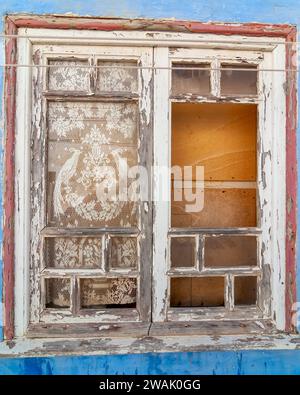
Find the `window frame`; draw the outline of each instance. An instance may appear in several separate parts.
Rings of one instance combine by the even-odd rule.
[[[152,209],[150,205],[145,210],[143,202],[139,202],[137,227],[126,228],[118,227],[87,229],[80,227],[71,229],[54,227],[46,221],[47,213],[47,185],[46,187],[48,133],[47,114],[48,105],[56,100],[64,102],[93,103],[135,103],[138,107],[137,131],[140,141],[146,141],[146,137],[151,131],[151,92],[150,85],[152,70],[152,49],[143,47],[130,47],[104,46],[100,48],[83,45],[63,45],[33,44],[30,51],[37,67],[32,69],[32,127],[30,140],[31,152],[31,165],[30,174],[26,177],[31,179],[31,198],[30,207],[32,224],[30,241],[29,274],[30,279],[28,291],[30,295],[30,302],[28,332],[36,333],[40,331],[52,333],[52,325],[67,325],[76,332],[79,324],[81,326],[105,322],[107,329],[118,324],[120,328],[130,322],[144,333],[150,321],[151,313],[151,288],[144,286],[151,280],[151,261]],[[95,269],[82,271],[77,269],[67,270],[40,267],[43,257],[37,253],[42,247],[46,238],[80,236],[103,237],[105,248],[103,258],[106,262],[111,236],[119,234],[137,236],[139,267],[135,270],[130,271]],[[135,308],[103,309],[84,309],[80,307],[79,297],[80,279],[87,278],[111,279],[116,278],[137,278],[137,299]],[[138,78],[139,91],[131,93],[112,92],[103,94],[91,91],[96,81],[92,64],[97,64],[99,59],[135,61],[142,66]],[[58,60],[86,59],[91,66],[87,92],[51,91],[48,87],[49,68],[43,73],[44,67],[53,59]],[[70,280],[70,308],[59,309],[51,308],[44,308],[44,289],[43,281],[48,278],[63,278]],[[137,150],[138,163],[150,171],[152,155],[151,146],[141,144]],[[25,143],[28,148],[28,139]]]
[[[14,335],[14,321],[11,312],[8,312],[8,306],[13,307],[13,300],[16,300],[15,310],[16,322],[16,336],[20,336],[24,334],[24,327],[18,319],[21,316],[26,318],[26,311],[22,312],[22,306],[20,303],[20,294],[24,290],[25,284],[28,279],[28,274],[24,273],[24,268],[17,264],[15,270],[17,286],[15,288],[12,280],[8,278],[8,274],[14,272],[14,260],[11,251],[4,248],[4,261],[5,267],[4,284],[5,288],[6,316],[5,328],[6,338],[12,338]],[[207,34],[203,35],[199,34],[180,33],[180,39],[178,33],[174,34],[176,37],[177,43],[170,38],[170,34],[161,33],[153,33],[150,39],[152,43],[158,46],[157,53],[168,43],[175,46],[184,39],[186,44],[189,42],[191,46],[198,46],[197,40],[208,40],[220,39],[229,42],[233,37],[223,36],[216,36],[212,34]],[[18,158],[24,160],[24,154],[23,147],[17,144],[16,149],[16,174],[17,174],[15,187],[17,196],[21,197],[20,192],[28,191],[28,186],[23,185],[23,180],[20,173],[24,167],[20,166],[20,162],[18,162]],[[36,35],[36,42],[42,41],[55,40],[58,34],[56,30],[24,29],[19,29],[18,33],[29,36]],[[6,189],[5,202],[9,201],[9,205],[5,204],[5,211],[8,216],[6,216],[5,227],[6,231],[5,236],[6,241],[12,240],[13,232],[8,224],[12,217],[10,214],[13,209],[10,205],[14,198],[13,188]],[[287,102],[287,107],[286,111],[287,117],[287,126],[288,138],[294,131],[292,124],[293,119],[291,113],[288,113],[291,107],[295,109],[295,103],[294,80],[292,77],[292,82],[290,88],[292,93],[289,92],[288,99],[292,94],[292,103]],[[19,217],[18,213],[22,212],[26,218],[26,210],[22,211],[24,208],[24,202],[16,199],[17,205],[15,212],[15,221],[16,225],[15,232],[18,235],[17,231],[22,230],[22,232],[27,229],[28,223],[26,226],[24,219]],[[255,48],[257,47],[261,48],[264,44],[259,44],[260,39],[263,43],[263,37],[269,36],[267,27],[261,38],[256,36],[257,32],[253,30],[253,37],[241,37],[237,36],[234,38],[238,41],[242,39],[244,44],[247,40],[247,45]],[[26,60],[30,55],[30,46],[34,40],[31,37],[30,42],[27,39],[19,38],[18,52],[19,60]],[[130,32],[126,33],[122,32],[119,36],[119,38],[127,36],[128,43],[140,42],[149,42],[149,38],[145,32]],[[18,99],[17,101],[18,117],[19,121],[17,125],[16,134],[19,137],[24,138],[24,131],[18,129],[23,120],[28,126],[28,115],[24,106],[18,105]],[[6,146],[6,150],[10,143],[10,138],[14,136],[14,125],[9,123],[10,119],[14,118],[14,109],[10,107],[6,112],[6,134],[9,138]],[[107,32],[80,32],[82,35],[90,33],[91,37],[95,37],[96,33],[105,41],[108,43],[114,42],[118,35]],[[294,34],[293,28],[289,27],[285,29],[282,28],[281,32],[276,34],[276,38],[272,39],[268,37],[269,41],[273,40],[278,42],[279,40],[283,42],[287,39],[290,41],[289,34]],[[287,190],[288,194],[287,199],[291,199],[291,194],[295,193],[295,169],[293,174],[288,174],[287,181]],[[287,265],[283,268],[293,272],[294,247],[291,240],[288,245],[289,249],[287,252],[289,259]],[[26,249],[26,242],[16,238],[16,250],[15,248],[16,261],[20,258]],[[18,91],[21,85],[28,93],[28,77],[24,79],[20,76],[17,85]],[[12,70],[8,70],[6,81],[6,85],[14,82],[15,77]],[[287,211],[289,216],[288,221],[293,217],[292,228],[294,238],[295,212],[293,208]],[[65,36],[66,40],[73,35],[73,30],[66,31],[62,30],[58,33]],[[11,155],[14,153],[9,151],[9,159],[6,154],[6,169],[10,168],[11,164]],[[223,32],[217,30],[216,34],[223,34],[228,28],[230,32],[230,27],[223,26]],[[289,50],[287,55],[288,63],[291,67],[290,59],[292,52],[293,51]],[[160,98],[153,106],[161,105],[165,105]],[[50,39],[39,39],[43,34],[47,34]],[[296,159],[293,154],[290,158],[288,154],[286,158],[288,161]],[[284,314],[289,317],[291,311],[287,308]],[[15,39],[10,39],[10,45],[15,45]],[[19,20],[17,26],[21,28],[23,22]],[[239,32],[247,33],[247,27],[245,27],[246,30],[241,29]],[[25,169],[28,168],[28,162],[24,161]],[[9,53],[6,58],[11,60],[11,53]],[[286,320],[287,327],[290,327],[289,320]],[[9,172],[6,172],[6,183],[8,177]],[[236,29],[233,29],[231,34],[236,33]],[[159,123],[159,117],[157,117],[155,122]],[[30,102],[27,96],[26,105]],[[286,324],[282,323],[281,326],[284,328]],[[16,296],[13,295],[14,290],[16,290]],[[12,136],[8,133],[11,129]],[[23,69],[23,77],[26,75]],[[286,171],[290,171],[288,165]],[[291,149],[290,144],[288,144],[288,148]],[[233,45],[226,43],[226,46]],[[157,250],[158,246],[156,244],[155,249]],[[7,303],[8,294],[10,297]],[[280,276],[284,276],[283,271]],[[282,40],[278,37],[284,37]],[[19,99],[18,93],[16,98]],[[284,55],[281,59],[285,59]],[[156,215],[158,218],[158,211]],[[210,29],[207,30],[211,33]],[[276,154],[279,155],[278,151]],[[25,300],[26,302],[26,293]]]
[[[275,77],[267,71],[273,67],[280,70],[284,68],[282,48],[264,48],[254,50],[244,45],[237,50],[224,46],[217,49],[181,48],[163,48],[155,49],[154,60],[159,59],[161,69],[157,70],[154,78],[161,79],[156,85],[154,102],[159,99],[169,104],[161,111],[161,104],[154,108],[154,156],[155,166],[171,169],[171,106],[173,102],[194,103],[249,103],[256,104],[258,117],[257,128],[257,226],[253,228],[206,229],[202,228],[171,228],[171,202],[161,202],[155,198],[154,210],[161,214],[154,216],[154,245],[153,274],[154,282],[157,286],[153,288],[153,309],[154,323],[167,321],[176,322],[180,321],[227,320],[259,320],[264,327],[264,320],[275,319],[277,328],[283,329],[284,314],[280,301],[284,296],[283,284],[276,284],[274,279],[277,275],[276,271],[282,272],[284,265],[284,246],[280,232],[284,225],[281,221],[284,217],[285,199],[277,185],[285,185],[284,173],[285,151],[277,152],[276,146],[285,147],[285,138],[278,139],[284,127],[284,119],[277,117],[273,122],[274,104],[273,95],[284,98],[282,87],[286,77],[281,73]],[[255,269],[236,268],[222,270],[218,269],[192,271],[188,274],[186,270],[169,271],[170,253],[167,240],[176,235],[186,236],[193,235],[200,237],[211,234],[226,235],[238,233],[245,235],[257,235],[259,245],[258,250],[258,297],[257,306],[234,307],[234,279],[233,274],[255,275]],[[169,307],[170,299],[170,278],[175,277],[209,277],[220,273],[224,275],[225,287],[225,306],[219,308],[197,307],[176,308]],[[172,95],[171,73],[165,68],[171,68],[173,63],[183,63],[210,64],[211,72],[211,95]],[[230,64],[257,65],[258,91],[256,96],[222,96],[220,86],[221,73],[219,69],[222,63]],[[171,196],[170,174],[159,182],[165,187],[162,196]],[[278,98],[276,104],[279,114],[284,113],[286,103]],[[162,153],[161,145],[169,147],[167,155]],[[272,303],[271,296],[280,297]],[[156,124],[156,118],[159,113],[160,122]],[[272,195],[279,197],[274,202],[271,197]],[[162,81],[169,81],[167,90],[166,84]],[[278,249],[275,254],[275,242]],[[161,249],[155,248],[158,243]],[[155,182],[154,189],[159,184]],[[277,214],[277,219],[272,217]]]

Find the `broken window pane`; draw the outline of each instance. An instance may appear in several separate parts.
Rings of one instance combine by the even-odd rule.
[[[252,65],[221,65],[222,69],[226,69],[221,71],[221,95],[257,95],[257,67]],[[250,70],[247,69],[254,69]]]
[[[172,103],[172,166],[204,166],[204,176],[206,181],[256,181],[257,110],[257,106],[252,104],[188,103]]]
[[[54,237],[46,239],[46,257],[47,267],[62,268],[62,269],[81,268],[100,268],[102,259],[102,239],[98,238],[82,237],[84,238],[74,237]]]
[[[212,228],[239,227],[255,227],[257,222],[256,217],[256,189],[234,189],[230,188],[222,189],[215,189],[205,188],[204,193],[204,205],[202,210],[197,212],[187,212],[186,207],[191,202],[185,201],[176,201],[172,200],[171,213],[171,227],[189,227]]]
[[[250,236],[232,236],[205,236],[204,259],[204,263],[206,267],[223,267],[246,266],[255,266],[257,263],[257,242],[256,237]]]
[[[99,61],[98,63],[99,69],[98,67],[97,90],[99,92],[128,92],[133,93],[137,92],[138,88],[138,76],[137,63],[130,61]]]
[[[200,64],[174,63],[172,70],[172,95],[185,94],[208,95],[210,94],[210,64]],[[197,71],[196,68],[200,68]]]
[[[257,277],[253,276],[248,276],[242,277],[237,275],[234,279],[234,293],[235,305],[255,305],[257,300]]]
[[[172,103],[172,167],[177,170],[177,174],[173,175],[172,192],[171,222],[173,227],[211,227],[215,228],[230,227],[256,227],[256,174],[257,106],[250,104]],[[196,166],[201,166],[204,171],[204,191],[198,188],[197,201],[205,204],[198,204],[195,198],[196,188]],[[174,182],[186,176],[184,165],[192,170],[192,187],[179,186]],[[194,204],[196,209],[192,213],[186,205]],[[182,192],[183,200],[174,199]]]
[[[136,308],[136,303],[137,281],[135,278],[89,278],[80,280],[80,290],[81,308],[92,308],[94,309],[122,307],[131,308]]]
[[[137,165],[138,161],[137,154],[138,150],[137,135],[137,103],[80,102],[50,102],[48,116],[49,132],[48,155],[48,220],[52,226],[69,227],[88,227],[111,226],[133,227],[137,225],[137,212],[138,204],[134,201],[118,200],[119,175],[121,170]],[[128,180],[128,190],[134,180]]]
[[[89,91],[89,75],[88,60],[49,60],[48,77],[48,90],[67,91]]]
[[[45,281],[45,302],[46,308],[66,308],[70,307],[70,280],[62,278],[46,278]]]
[[[196,239],[193,237],[171,237],[171,268],[188,267],[192,268],[195,266],[196,250]]]
[[[224,306],[224,277],[179,277],[177,278],[171,278],[171,286],[170,307],[211,307]]]
[[[132,269],[137,268],[137,239],[134,237],[112,237],[110,241],[110,260],[109,258],[110,267],[114,269]]]

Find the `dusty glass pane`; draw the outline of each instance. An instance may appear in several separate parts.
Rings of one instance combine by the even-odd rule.
[[[130,61],[99,61],[98,66],[97,91],[102,92],[129,92],[133,93],[138,91],[138,80],[137,63]]]
[[[237,236],[205,236],[204,259],[204,263],[206,267],[214,267],[255,266],[257,263],[257,241],[255,236]]]
[[[177,278],[171,278],[171,286],[170,307],[211,307],[224,306],[224,277],[196,277],[190,278],[179,277]]]
[[[171,267],[175,268],[182,267],[195,267],[196,245],[196,239],[193,237],[171,237]]]
[[[66,308],[70,307],[70,280],[61,278],[46,278],[45,281],[45,297],[46,295],[45,302],[46,308]]]
[[[129,227],[137,225],[137,202],[122,200],[118,200],[120,170],[137,165],[138,161],[137,154],[138,150],[137,135],[137,105],[133,103],[111,103],[95,102],[91,103],[81,102],[50,102],[48,114],[49,133],[48,152],[48,223],[53,226],[70,227],[87,227],[116,226]],[[128,179],[128,189],[134,180]]]
[[[249,65],[241,65],[237,66],[233,65],[221,65],[222,69],[226,69],[221,71],[221,95],[257,95],[257,67]],[[250,70],[247,69],[254,69]]]
[[[88,60],[49,60],[48,77],[48,90],[67,91],[88,91],[89,87],[89,75]]]
[[[210,93],[210,65],[206,64],[196,64],[178,63],[174,63],[172,70],[172,95],[186,94],[209,95]],[[194,69],[199,67],[199,70]]]
[[[110,308],[119,307],[117,308],[125,307],[134,308],[136,305],[137,282],[135,278],[100,278],[102,279],[89,278],[89,279],[80,279],[80,292],[81,308]]]
[[[69,268],[101,268],[102,252],[102,238],[97,238],[85,237],[81,238],[77,237],[70,238],[66,237],[55,237],[46,239],[46,265],[50,267],[66,269]]]
[[[137,239],[134,237],[112,237],[110,243],[111,243],[110,248],[110,260],[109,258],[110,267],[116,269],[133,269],[137,267]]]
[[[243,277],[237,276],[234,279],[234,293],[235,305],[255,305],[257,300],[257,277],[253,276],[247,276]]]
[[[205,188],[204,193],[204,204],[202,210],[192,213],[187,211],[186,206],[192,203],[185,200],[181,201],[175,201],[172,192],[171,223],[171,227],[191,227],[214,228],[239,227],[255,227],[257,222],[256,217],[256,189],[234,189],[230,188],[218,189]]]

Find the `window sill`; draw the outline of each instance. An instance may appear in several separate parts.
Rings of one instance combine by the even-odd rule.
[[[190,352],[262,349],[272,349],[277,350],[282,349],[291,350],[300,348],[300,334],[287,334],[270,328],[264,330],[258,325],[256,329],[254,321],[250,325],[236,323],[236,327],[222,324],[223,330],[215,323],[214,329],[209,322],[201,324],[201,329],[192,323],[182,322],[175,327],[172,323],[151,325],[147,333],[128,335],[118,333],[114,336],[101,335],[87,336],[82,334],[76,337],[71,336],[46,338],[21,338],[0,343],[0,357],[7,357],[65,355],[77,355],[81,354],[88,355],[133,354],[156,352]]]

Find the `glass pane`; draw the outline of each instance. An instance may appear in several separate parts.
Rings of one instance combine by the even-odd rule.
[[[197,212],[187,212],[186,205],[191,203],[187,201],[175,201],[172,195],[171,218],[171,227],[191,227],[214,228],[239,227],[255,227],[257,222],[256,219],[256,189],[232,189],[228,188],[224,189],[214,189],[206,188],[204,191],[204,205],[202,210]]]
[[[66,308],[70,307],[70,280],[61,278],[46,278],[45,281],[46,304],[46,308]]]
[[[100,61],[98,63],[99,69],[98,67],[97,91],[102,92],[137,92],[138,88],[137,69],[137,63],[128,61]]]
[[[224,277],[199,277],[187,278],[181,277],[179,278],[171,278],[171,288],[170,307],[211,307],[224,306]]]
[[[206,267],[253,266],[257,265],[257,242],[256,237],[250,236],[217,236],[211,237],[205,236],[204,263]]]
[[[69,91],[89,91],[89,75],[88,60],[51,60],[47,63],[51,66],[48,69],[48,90]]]
[[[136,103],[72,102],[50,102],[48,116],[49,132],[48,155],[48,220],[52,226],[71,227],[85,227],[116,226],[129,227],[137,225],[137,202],[132,201],[118,200],[119,175],[121,170],[137,165],[137,153],[138,149],[137,134],[137,107]],[[133,180],[128,180],[128,188],[129,190]]]
[[[257,106],[252,104],[226,104],[204,103],[172,103],[172,166],[204,166],[204,176],[206,181],[256,181],[257,110]]]
[[[189,94],[206,95],[210,94],[210,65],[206,64],[197,64],[177,63],[173,64],[172,73],[172,95],[183,94]],[[199,67],[199,70],[194,69]]]
[[[62,268],[62,269],[73,268],[101,268],[102,252],[102,238],[91,238],[87,237],[81,238],[69,238],[65,237],[57,238],[46,238],[46,257],[47,267]]]
[[[133,237],[112,237],[111,240],[110,254],[110,258],[109,262],[111,268],[117,269],[133,269],[137,267],[137,239]]]
[[[80,283],[81,301],[81,308],[114,308],[116,307],[121,308],[134,308],[136,305],[137,282],[135,278],[108,278],[94,279],[88,278],[90,279],[81,279]]]
[[[222,65],[221,67],[226,70],[221,70],[221,95],[257,95],[257,67],[249,65],[237,65],[239,66],[231,65]],[[250,70],[247,69],[254,69]]]
[[[257,277],[253,276],[239,277],[239,276],[234,278],[234,291],[235,305],[254,305],[256,304],[257,296]]]
[[[171,237],[171,267],[175,268],[182,267],[194,267],[195,265],[196,245],[196,241],[194,237]]]

